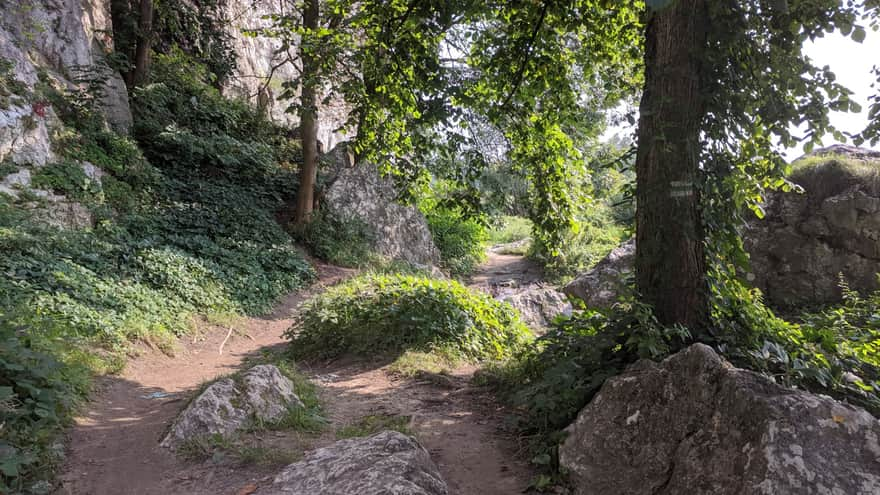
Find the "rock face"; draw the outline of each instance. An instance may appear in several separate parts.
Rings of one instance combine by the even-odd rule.
[[[880,163],[880,152],[845,146],[835,146],[813,153],[817,155],[841,155],[856,162],[862,170],[856,171],[831,157],[827,163],[806,171],[796,171],[792,179],[805,188],[805,194],[777,193],[771,194],[765,206],[766,218],[751,221],[745,234],[745,245],[751,255],[753,284],[764,291],[769,301],[778,306],[831,303],[840,300],[839,273],[852,288],[861,291],[878,289],[877,274],[880,270]]]
[[[38,68],[45,70],[58,82],[69,87],[73,86],[72,79],[84,68],[105,65],[105,55],[112,50],[112,26],[108,0],[0,0],[3,15],[0,19],[0,56],[13,64],[13,75],[32,89],[37,80]],[[125,131],[130,127],[132,120],[126,89],[121,77],[114,71],[101,72],[106,78],[103,98],[100,103],[100,108],[111,125],[118,130]]]
[[[555,317],[561,315],[571,315],[573,308],[564,295],[552,288],[533,286],[526,289],[516,291],[512,294],[503,297],[502,299],[518,310],[523,320],[529,327],[537,329],[548,327]]]
[[[289,465],[274,480],[273,484],[258,491],[256,495],[282,495],[286,494],[307,495],[313,494],[332,495],[447,495],[447,486],[426,450],[413,438],[394,431],[384,431],[369,437],[341,440],[327,447],[309,452],[302,461]]]
[[[272,24],[262,17],[277,12],[278,2],[274,0],[226,0],[225,11],[232,49],[235,54],[236,68],[226,88],[228,94],[241,97],[257,106],[262,103],[274,121],[296,126],[299,121],[297,114],[285,112],[292,102],[280,98],[282,83],[296,79],[299,75],[299,69],[289,63],[280,63],[287,55],[278,51],[282,43],[278,40],[262,36],[243,36],[241,31],[259,29]],[[346,124],[349,109],[341,98],[331,98],[326,102],[320,103],[318,111],[318,139],[327,151],[344,139],[344,134],[338,130]],[[290,50],[295,52],[295,46]]]
[[[376,233],[376,249],[378,253],[389,258],[401,260],[422,266],[435,266],[439,264],[440,257],[425,218],[417,208],[400,204],[396,201],[397,193],[391,180],[380,176],[376,167],[368,164],[358,164],[357,166],[341,168],[324,193],[324,202],[332,210],[346,218],[358,218],[371,227]]]
[[[194,400],[189,405],[178,417],[173,424],[170,431],[160,444],[165,447],[176,448],[187,441],[213,435],[228,436],[256,422],[271,422],[279,420],[293,407],[302,407],[302,403],[295,394],[293,383],[280,372],[277,367],[270,365],[258,365],[245,372],[237,381],[232,378],[221,379],[211,385]]]
[[[635,260],[635,239],[631,239],[613,250],[592,269],[580,275],[562,289],[566,295],[583,300],[589,308],[607,308],[613,304],[624,286],[628,277],[633,273]]]
[[[580,413],[560,451],[560,464],[569,471],[578,495],[640,495],[705,494],[722,495],[833,494],[864,495],[880,493],[880,422],[866,411],[824,397],[781,387],[761,375],[732,367],[707,346],[697,344],[659,363],[644,361],[635,364],[625,373],[606,382],[599,393]]]

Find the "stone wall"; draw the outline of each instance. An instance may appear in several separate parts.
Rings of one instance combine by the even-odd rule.
[[[748,277],[756,287],[761,288],[770,302],[777,306],[789,306],[823,304],[840,300],[841,292],[839,285],[841,275],[851,288],[865,292],[878,289],[877,274],[880,268],[880,153],[846,146],[836,146],[813,153],[820,156],[830,155],[827,162],[805,172],[796,172],[792,179],[806,189],[804,194],[778,192],[770,195],[765,206],[765,219],[749,221],[744,237],[746,247],[751,257],[752,267]],[[854,173],[852,168],[835,160],[834,155],[855,161],[861,172]]]
[[[877,289],[880,270],[880,152],[839,145],[817,151],[813,155],[827,158],[826,162],[796,171],[791,180],[804,187],[804,192],[777,192],[769,194],[765,207],[765,219],[752,218],[745,227],[743,234],[744,243],[751,260],[750,270],[746,277],[752,285],[762,290],[768,302],[778,308],[823,305],[840,301],[842,293],[840,286],[841,276],[851,289],[866,293]],[[580,275],[562,290],[567,294],[583,300],[591,307],[607,307],[614,303],[622,285],[632,277],[635,254],[635,242],[630,241],[616,249],[592,269]],[[835,157],[844,157],[845,164]]]

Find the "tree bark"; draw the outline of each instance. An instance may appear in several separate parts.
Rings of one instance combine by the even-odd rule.
[[[314,195],[317,176],[318,159],[317,134],[317,62],[310,48],[303,42],[300,47],[300,57],[302,61],[302,82],[300,117],[300,131],[303,162],[300,174],[300,182],[297,197],[297,206],[294,220],[297,225],[302,225],[310,220],[314,206]],[[307,0],[303,14],[303,27],[308,31],[313,31],[317,29],[319,16],[318,0]]]
[[[135,55],[134,67],[131,73],[129,83],[129,87],[137,86],[143,83],[146,79],[149,70],[152,38],[153,0],[140,0],[139,17]]]
[[[646,40],[644,93],[641,100],[636,164],[637,182],[636,196],[637,208],[636,286],[644,301],[652,306],[661,325],[682,324],[693,330],[704,328],[708,320],[708,290],[699,186],[700,128],[705,115],[705,101],[701,89],[701,61],[706,47],[709,22],[706,0],[673,0],[667,6],[655,11],[647,26]]]

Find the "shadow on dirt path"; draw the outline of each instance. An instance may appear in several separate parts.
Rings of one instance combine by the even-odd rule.
[[[228,328],[214,328],[194,341],[182,340],[180,349],[172,356],[144,347],[139,357],[132,359],[121,375],[101,378],[86,412],[78,419],[69,433],[69,446],[66,463],[61,476],[63,494],[116,495],[127,494],[222,493],[209,488],[214,477],[222,477],[229,468],[197,469],[196,464],[183,461],[157,445],[170,423],[200,384],[218,376],[234,372],[247,357],[258,354],[259,350],[282,343],[282,333],[292,324],[291,316],[297,305],[311,295],[349,276],[354,271],[331,266],[318,264],[318,282],[309,288],[291,295],[284,299],[272,314],[259,318],[241,318],[220,351],[220,347],[227,335]],[[172,488],[175,484],[188,478],[200,479],[200,487]]]

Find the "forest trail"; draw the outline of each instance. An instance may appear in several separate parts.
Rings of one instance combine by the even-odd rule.
[[[310,288],[291,295],[270,315],[260,318],[242,318],[219,354],[218,350],[229,328],[215,328],[194,342],[186,341],[173,357],[149,348],[131,361],[121,375],[101,378],[87,410],[70,431],[67,460],[63,469],[61,495],[248,494],[256,487],[268,484],[284,463],[246,463],[221,457],[204,460],[181,459],[157,444],[167,428],[198,387],[207,380],[239,370],[244,360],[283,343],[282,333],[290,326],[295,308],[308,297],[351,275],[355,271],[319,264],[319,281]],[[449,485],[451,495],[498,495],[524,492],[533,473],[518,451],[519,445],[513,435],[502,430],[508,413],[498,405],[489,391],[469,385],[476,367],[464,366],[447,375],[421,376],[411,380],[390,373],[387,361],[341,360],[300,367],[303,372],[319,385],[329,427],[318,436],[285,432],[268,432],[258,440],[265,448],[292,446],[307,450],[334,442],[339,429],[371,417],[408,418],[408,427],[428,450]],[[486,290],[502,278],[520,273],[521,257],[498,255],[482,266],[477,276]]]
[[[508,290],[544,282],[544,273],[542,268],[539,264],[523,255],[513,254],[504,254],[504,248],[509,245],[502,244],[487,249],[487,258],[469,278],[468,284],[470,287],[486,291],[495,296]]]

